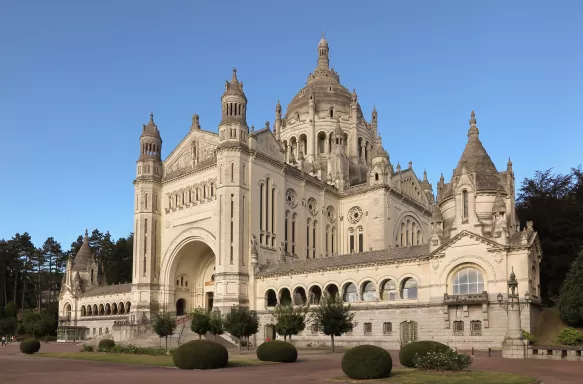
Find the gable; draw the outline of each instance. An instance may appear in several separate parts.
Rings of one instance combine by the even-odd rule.
[[[200,130],[192,130],[185,137],[164,161],[165,174],[171,174],[186,169],[191,169],[193,165],[211,163],[215,158],[214,152],[218,143],[218,136],[212,133]]]
[[[423,188],[420,182],[412,168],[402,171],[393,177],[393,182],[397,184],[400,192],[405,195],[410,197],[415,200],[424,204],[429,204],[426,194],[423,192]]]
[[[448,249],[453,248],[475,247],[481,244],[481,248],[485,251],[500,250],[504,250],[505,247],[493,241],[472,233],[468,231],[464,230],[452,238],[448,240],[438,248],[431,253],[435,255],[444,253],[448,251]]]
[[[281,162],[284,162],[284,152],[280,145],[275,138],[272,132],[268,129],[264,129],[256,132],[251,136],[255,139],[250,141],[251,149],[252,150],[262,153],[269,157]]]

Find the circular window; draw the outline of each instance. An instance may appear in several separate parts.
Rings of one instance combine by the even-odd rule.
[[[336,217],[336,213],[334,207],[330,205],[331,206],[328,206],[326,211],[328,220],[332,223],[335,221]]]
[[[316,200],[312,197],[308,199],[307,204],[308,209],[311,215],[314,216],[317,214],[317,205]]]
[[[362,209],[360,207],[356,206],[350,209],[348,213],[348,219],[350,223],[354,224],[358,223],[361,219],[363,215]]]
[[[290,208],[295,208],[297,205],[297,196],[295,190],[294,190],[290,188],[286,192],[286,202]]]

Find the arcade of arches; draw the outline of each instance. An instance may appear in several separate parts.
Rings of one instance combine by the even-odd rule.
[[[168,300],[168,308],[174,308],[177,316],[181,316],[198,307],[205,308],[210,311],[213,308],[214,286],[215,255],[208,245],[200,241],[191,241],[182,246],[176,255],[171,267],[168,284],[170,289],[170,294]]]

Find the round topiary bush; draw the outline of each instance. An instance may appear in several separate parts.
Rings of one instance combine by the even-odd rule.
[[[414,367],[413,359],[416,353],[420,356],[425,356],[429,352],[444,352],[452,348],[444,344],[434,341],[420,341],[407,344],[401,347],[399,354],[400,363],[404,366],[409,367]]]
[[[379,347],[371,345],[361,345],[348,350],[344,355],[342,361],[342,370],[350,379],[374,379],[385,378],[389,376],[392,369],[392,358],[388,351]]]
[[[256,352],[258,359],[262,361],[281,362],[296,362],[298,354],[296,348],[292,344],[282,341],[275,340],[263,343],[257,348]]]
[[[39,341],[35,339],[30,338],[23,340],[20,344],[20,350],[22,353],[29,354],[33,354],[39,351],[41,346]]]
[[[178,347],[173,354],[173,359],[175,366],[181,369],[214,369],[226,367],[228,360],[228,352],[225,346],[213,341],[207,340],[195,340],[186,343]]]
[[[110,339],[102,339],[98,344],[98,351],[107,351],[111,349],[115,346],[115,344],[114,340]]]

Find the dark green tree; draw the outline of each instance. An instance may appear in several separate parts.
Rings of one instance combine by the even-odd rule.
[[[559,297],[557,304],[560,314],[562,320],[570,326],[578,326],[583,324],[583,250],[581,250],[578,257],[573,263],[569,271],[561,288]]]
[[[284,340],[287,341],[288,336],[291,342],[292,336],[297,334],[305,329],[305,322],[308,306],[298,306],[294,308],[291,304],[286,305],[278,305],[272,313],[273,316],[276,322],[275,326],[277,334],[284,336]]]
[[[54,283],[58,282],[63,272],[59,268],[63,263],[63,252],[60,244],[53,237],[49,237],[43,244],[42,251],[44,262],[44,269],[47,275],[48,302],[52,302],[53,298]]]
[[[169,313],[165,311],[154,316],[152,324],[153,329],[160,338],[165,337],[165,349],[168,349],[168,336],[172,335],[176,328],[176,319]]]
[[[192,312],[191,330],[199,335],[199,340],[204,335],[209,332],[210,328],[210,316],[207,310],[199,307]]]
[[[354,313],[351,312],[350,305],[345,305],[345,304],[338,295],[333,295],[325,294],[321,299],[319,305],[312,311],[310,318],[312,322],[323,328],[323,333],[331,337],[331,341],[332,351],[335,351],[334,337],[338,337],[350,330],[353,326]]]
[[[216,341],[218,335],[222,335],[224,332],[224,322],[222,314],[218,310],[214,310],[210,312],[209,317],[209,332],[214,335]]]
[[[30,310],[28,310],[23,313],[22,325],[26,333],[33,335],[35,337],[44,335],[45,331],[45,327],[40,313]]]
[[[544,257],[541,261],[540,270],[541,298],[546,305],[552,305],[559,293],[560,288],[583,243],[583,188],[583,170],[579,167],[573,168],[569,174],[553,174],[551,169],[536,172],[534,178],[526,178],[522,181],[517,200],[516,210],[522,226],[528,221],[533,221],[535,229],[538,233]]]
[[[239,354],[241,349],[241,337],[248,337],[258,332],[259,324],[258,316],[255,311],[251,311],[247,308],[239,306],[233,306],[230,312],[226,313],[224,319],[224,329],[234,337],[238,339],[238,348]]]

